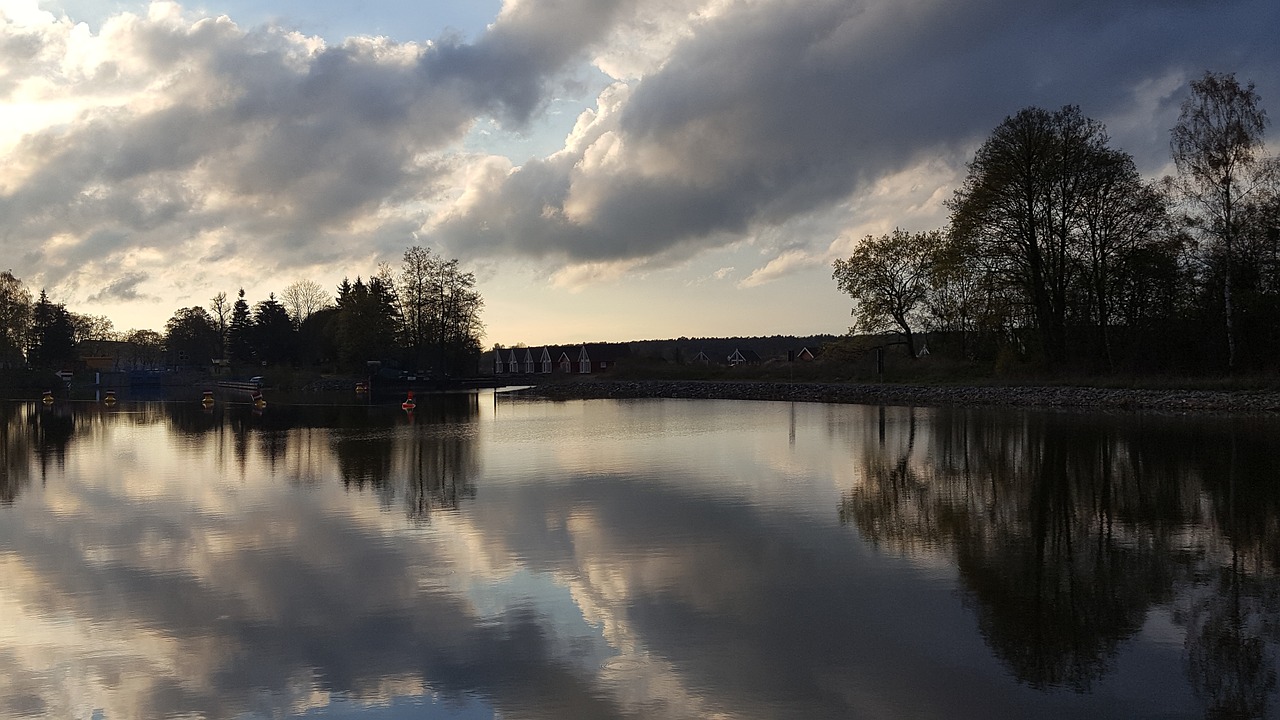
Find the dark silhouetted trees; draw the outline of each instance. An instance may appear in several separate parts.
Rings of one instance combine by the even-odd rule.
[[[274,294],[270,294],[267,300],[261,301],[255,305],[250,335],[253,356],[256,361],[268,363],[280,363],[290,360],[294,353],[294,326],[284,306],[275,298]]]
[[[336,328],[337,345],[340,359],[345,366],[354,369],[362,368],[366,361],[380,360],[399,355],[399,315],[397,311],[394,290],[382,277],[374,276],[366,283],[358,276],[353,284],[345,279],[338,289]]]
[[[182,365],[207,366],[216,355],[221,344],[216,322],[204,307],[194,306],[177,310],[165,324],[165,343],[173,364]]]
[[[123,339],[129,345],[121,359],[126,367],[139,368],[158,368],[164,364],[165,344],[165,337],[156,331],[145,329],[134,329],[125,333]]]
[[[891,233],[877,237],[866,237],[849,258],[834,261],[833,276],[841,290],[854,298],[856,303],[853,313],[856,328],[869,333],[896,331],[903,337],[910,358],[916,358],[915,328],[919,329],[929,292],[936,257],[943,243],[943,234],[939,231],[912,234],[896,229]]]
[[[237,298],[232,307],[230,319],[226,332],[226,345],[227,353],[232,361],[243,363],[253,361],[252,334],[252,320],[248,303],[245,299],[244,289],[240,287]]]
[[[445,373],[459,372],[466,365],[467,359],[480,352],[480,339],[484,329],[478,316],[483,305],[482,297],[475,290],[475,276],[471,273],[462,271],[456,259],[447,260],[422,247],[412,246],[405,251],[397,285],[397,291],[407,358],[418,367],[435,369]]]
[[[23,353],[30,327],[32,308],[31,294],[23,282],[14,276],[11,271],[0,272],[0,367],[9,366],[22,366],[25,362]]]
[[[1244,221],[1268,193],[1275,193],[1275,161],[1266,157],[1264,135],[1267,119],[1252,83],[1241,85],[1232,74],[1206,73],[1202,78],[1191,83],[1191,95],[1184,101],[1177,124],[1171,131],[1171,149],[1177,172],[1177,186],[1188,206],[1190,226],[1205,242],[1207,280],[1221,287],[1228,370],[1235,370],[1237,363],[1236,292],[1239,266],[1254,258],[1240,258]]]
[[[1112,297],[1110,276],[1102,276],[1121,248],[1140,242],[1158,227],[1162,204],[1138,178],[1130,156],[1110,149],[1103,125],[1082,115],[1078,107],[1068,106],[1056,111],[1030,107],[1005,120],[978,150],[965,181],[952,200],[952,232],[957,241],[1010,289],[1026,308],[1042,354],[1052,365],[1067,359],[1068,324],[1109,316]]]
[[[1242,85],[1232,76],[1209,73],[1192,84],[1170,144],[1179,176],[1157,184],[1142,179],[1130,154],[1111,147],[1104,127],[1071,105],[1054,111],[1031,107],[1005,119],[975,153],[964,182],[949,204],[952,212],[947,233],[896,234],[865,240],[852,257],[834,262],[836,283],[857,300],[858,329],[872,333],[892,329],[910,336],[919,328],[941,334],[942,345],[955,343],[965,359],[993,361],[998,369],[1015,362],[1063,370],[1188,373],[1280,369],[1280,162],[1266,155],[1262,137],[1267,119],[1252,85]]]
[[[70,314],[63,304],[51,302],[43,289],[32,309],[32,325],[28,336],[27,361],[32,367],[53,368],[69,364],[75,360],[74,332]]]

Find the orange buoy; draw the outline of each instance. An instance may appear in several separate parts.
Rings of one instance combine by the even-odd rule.
[[[407,399],[402,403],[402,409],[408,411],[412,411],[416,406],[414,399],[413,391],[408,391]]]
[[[260,390],[254,390],[252,397],[253,404],[256,409],[260,409],[265,408],[266,402]]]
[[[202,405],[209,407],[213,405],[215,401],[214,398],[214,392],[207,390],[203,392],[203,396],[201,402]]]

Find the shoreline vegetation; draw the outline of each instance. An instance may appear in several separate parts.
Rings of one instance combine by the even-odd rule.
[[[515,392],[523,396],[553,400],[658,398],[752,400],[933,407],[959,406],[972,407],[1005,407],[1179,413],[1280,414],[1280,390],[1139,389],[1060,385],[914,385],[910,384],[742,381],[575,379],[532,386]]]
[[[917,377],[885,382],[866,379],[813,378],[785,380],[774,377],[710,378],[657,378],[629,375],[545,378],[530,376],[460,378],[452,382],[383,387],[382,394],[410,389],[420,392],[447,391],[513,386],[521,388],[507,392],[515,396],[556,401],[591,399],[648,399],[652,398],[773,401],[931,407],[1004,407],[1139,412],[1280,415],[1280,388],[1273,378],[1208,378],[1159,381],[1150,377],[1147,384],[1107,385],[1116,378],[1028,378],[999,380],[979,377],[941,379]],[[266,389],[269,394],[308,395],[350,391],[361,378],[355,376],[276,372]],[[58,398],[68,394],[55,375],[33,371],[0,371],[0,390],[26,391],[23,396],[38,397],[40,389],[51,389]],[[172,373],[158,389],[170,393],[210,388],[217,382],[201,373]],[[103,389],[127,387],[104,384]]]

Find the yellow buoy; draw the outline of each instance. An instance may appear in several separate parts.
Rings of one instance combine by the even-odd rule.
[[[46,404],[51,404],[55,401],[52,392],[49,390],[44,390],[42,396],[42,401]]]
[[[114,391],[110,390],[105,392],[103,400],[104,404],[109,405],[114,405],[116,402],[116,397]]]

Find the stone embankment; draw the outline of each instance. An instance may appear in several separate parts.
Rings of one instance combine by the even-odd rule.
[[[1239,413],[1280,413],[1280,392],[1268,391],[1160,390],[1046,386],[925,386],[882,384],[833,384],[756,382],[573,380],[531,387],[521,393],[551,399],[653,398],[761,400],[915,406],[987,406],[1069,408],[1132,411]]]

